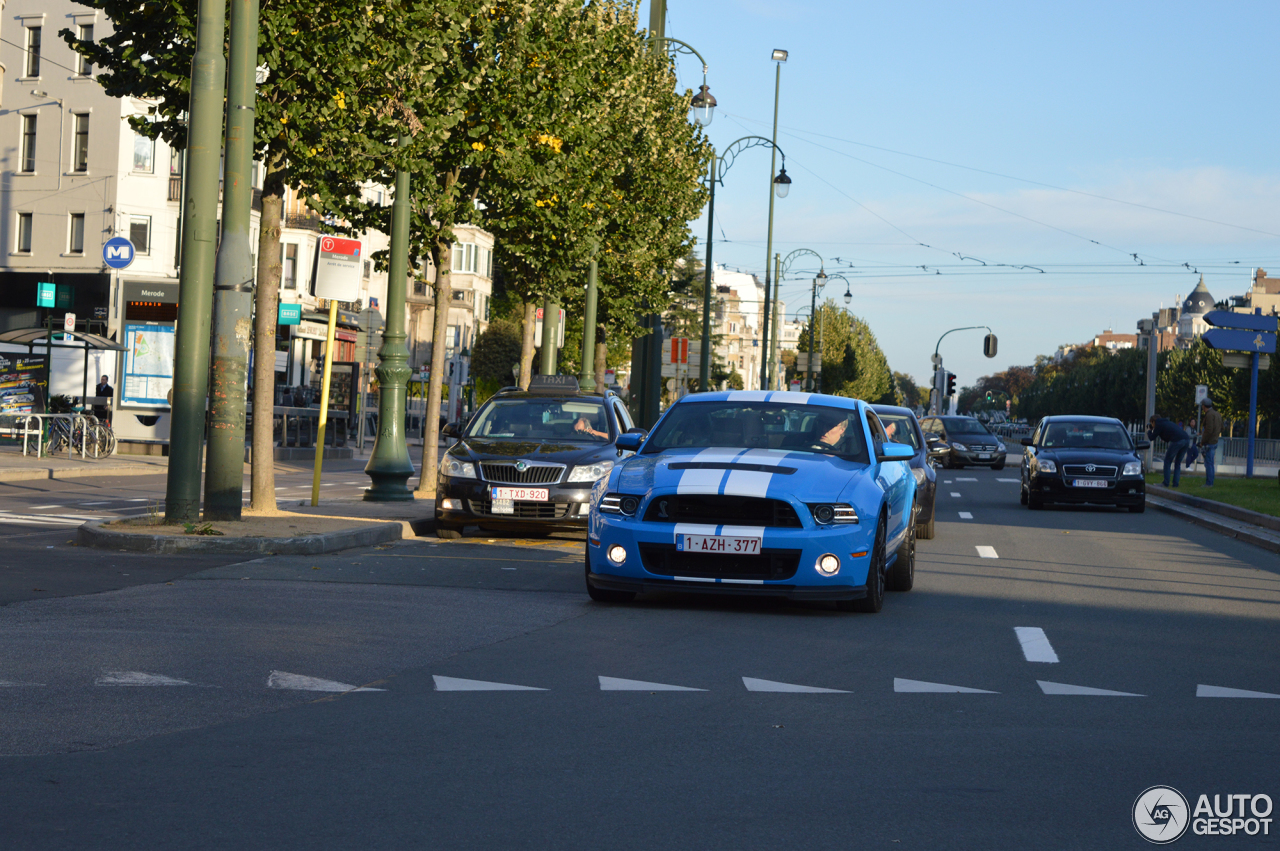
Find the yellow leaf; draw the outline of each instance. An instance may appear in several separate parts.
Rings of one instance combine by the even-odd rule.
[[[484,151],[486,146],[480,142],[474,142],[471,144],[471,148],[477,151]]]

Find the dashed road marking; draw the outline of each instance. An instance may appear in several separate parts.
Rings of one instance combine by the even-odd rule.
[[[753,678],[743,676],[742,681],[749,692],[804,693],[833,693],[846,694],[851,692],[835,689],[798,685]]]
[[[961,493],[959,492],[950,492],[950,496],[953,497],[957,498],[961,497]]]
[[[602,676],[598,677],[600,690],[637,691],[676,691],[699,692],[706,691],[706,689],[693,688],[666,684]]]
[[[976,482],[979,480],[976,478],[957,478],[956,481],[959,482]]]
[[[1009,478],[997,478],[996,482],[1005,483],[1021,483],[1021,479]]]
[[[107,671],[95,680],[95,685],[102,686],[185,686],[194,685],[190,681],[161,675],[134,671]]]
[[[963,512],[958,512],[960,519],[973,519],[973,514],[969,512],[965,512],[961,511]]]
[[[33,506],[31,510],[45,510],[52,509],[61,508],[64,506],[58,505],[45,505],[41,506]]]
[[[1045,695],[1111,696],[1143,697],[1146,695],[1081,686],[1043,681],[1036,681]]]
[[[277,671],[271,671],[267,681],[267,687],[275,689],[309,691],[331,693],[362,692],[380,692],[384,689],[357,686],[340,682],[303,675]]]
[[[898,693],[955,693],[978,694],[998,694],[999,692],[909,679],[894,678],[894,691]]]
[[[975,548],[979,557],[986,558],[997,559],[999,557],[996,551],[993,547],[989,546],[978,545]]]
[[[433,675],[433,679],[436,691],[546,691],[546,689],[519,685]]]
[[[1196,693],[1196,697],[1221,698],[1247,698],[1280,699],[1280,694],[1269,693],[1224,687],[1198,684]]]
[[[952,480],[944,480],[945,485],[946,484],[950,484],[953,483]]]
[[[1030,662],[1058,663],[1059,659],[1043,629],[1038,627],[1014,627],[1017,636],[1026,660]]]

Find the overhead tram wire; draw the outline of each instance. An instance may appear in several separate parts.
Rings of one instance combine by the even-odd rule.
[[[780,125],[784,129],[796,133],[802,133],[906,157],[992,176],[1106,201],[1174,216],[1279,238],[1280,234],[1250,227],[1166,209],[1153,206],[1060,186],[939,159],[883,147],[808,130]],[[721,111],[723,115],[748,121],[752,123],[764,123],[742,116],[737,116]]]

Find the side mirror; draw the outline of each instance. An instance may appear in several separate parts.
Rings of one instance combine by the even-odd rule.
[[[1034,442],[1032,438],[1022,438],[1020,442],[1024,446],[1033,446]]]
[[[1135,449],[1139,451],[1145,450],[1151,448],[1151,443],[1147,440],[1136,440],[1135,443]]]
[[[631,430],[621,435],[619,435],[615,442],[615,447],[620,451],[637,451],[647,435],[642,428],[638,430]]]
[[[926,442],[931,444],[941,442],[942,438],[936,434],[930,433],[925,435]]]
[[[886,443],[881,446],[880,450],[876,455],[877,462],[894,461],[909,461],[913,459],[915,455],[915,450],[911,447],[907,445],[895,443]]]
[[[457,423],[448,423],[441,429],[440,436],[451,438],[457,438],[461,436]]]

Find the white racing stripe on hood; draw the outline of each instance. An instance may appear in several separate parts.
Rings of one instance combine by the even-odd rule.
[[[675,544],[678,535],[694,535],[715,536],[718,527],[716,525],[696,524],[675,524],[673,532],[672,544]]]
[[[778,391],[773,393],[769,400],[772,403],[780,403],[804,405],[809,403],[810,397],[814,394],[789,391]]]
[[[718,493],[720,484],[727,472],[722,469],[691,469],[682,471],[677,486],[677,494],[696,493]],[[730,463],[740,456],[743,451],[729,448],[708,448],[687,459],[681,458],[672,460],[681,461]]]
[[[732,402],[761,402],[765,401],[770,391],[754,391],[733,391],[728,394],[727,401]]]
[[[724,486],[723,494],[754,497],[764,497],[775,474],[771,472],[736,470],[731,472]],[[788,452],[765,449],[753,449],[737,458],[737,462],[745,464],[779,466],[789,454]]]

